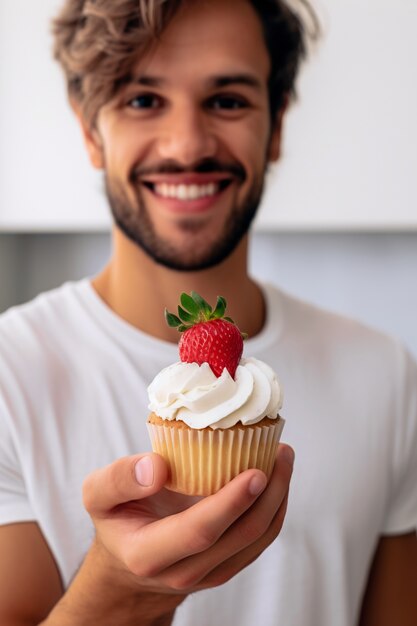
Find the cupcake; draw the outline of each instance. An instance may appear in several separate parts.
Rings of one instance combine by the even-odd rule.
[[[231,319],[224,316],[227,302],[220,296],[214,309],[195,292],[181,294],[178,316],[165,311],[165,316],[169,325],[177,328],[182,333],[179,345],[180,361],[165,368],[156,376],[148,388],[150,414],[147,423],[153,449],[167,461],[170,472],[166,488],[190,495],[210,495],[218,490],[239,473],[250,468],[262,469],[269,479],[273,468],[276,448],[285,422],[278,412],[282,406],[282,391],[276,375],[267,364],[255,358],[242,358],[244,337]]]

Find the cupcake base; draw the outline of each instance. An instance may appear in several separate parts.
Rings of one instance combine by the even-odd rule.
[[[209,495],[217,491],[233,478],[246,469],[255,468],[262,470],[269,478],[272,472],[276,450],[284,425],[284,419],[279,416],[275,419],[266,418],[251,426],[244,426],[240,424],[228,429],[192,429],[180,421],[166,421],[152,413],[149,417],[147,425],[151,440],[153,451],[159,454],[166,460],[171,472],[166,487],[171,490],[190,495]]]

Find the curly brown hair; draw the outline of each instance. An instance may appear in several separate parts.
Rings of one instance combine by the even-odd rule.
[[[54,56],[64,70],[70,100],[77,105],[88,124],[93,127],[100,107],[114,97],[121,85],[128,79],[138,58],[155,39],[159,37],[182,4],[195,0],[66,0],[63,8],[52,24],[54,40]],[[295,80],[300,62],[306,55],[306,29],[301,17],[283,0],[249,0],[261,20],[272,67],[269,82],[270,110],[273,119],[285,100],[295,94]],[[312,22],[315,36],[318,32],[318,20],[307,0],[298,0],[299,4],[307,10]]]

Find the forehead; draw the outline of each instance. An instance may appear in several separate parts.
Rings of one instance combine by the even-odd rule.
[[[270,61],[264,38],[260,19],[251,5],[247,0],[192,0],[180,9],[161,36],[160,40],[138,61],[134,71],[139,74],[160,76],[173,82],[188,79],[201,80],[210,75],[245,73],[249,72],[266,86],[270,70]]]

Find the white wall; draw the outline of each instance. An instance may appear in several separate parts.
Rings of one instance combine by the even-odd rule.
[[[259,217],[259,225],[283,229],[394,229],[410,227],[417,231],[417,123],[416,38],[417,4],[416,0],[311,0],[322,18],[323,37],[301,74],[299,84],[300,102],[288,112],[282,162],[264,199],[264,209]],[[103,229],[108,221],[100,180],[89,166],[77,127],[67,104],[62,76],[51,55],[50,19],[56,12],[62,0],[0,0],[0,57],[3,61],[0,66],[0,229],[26,231]]]

